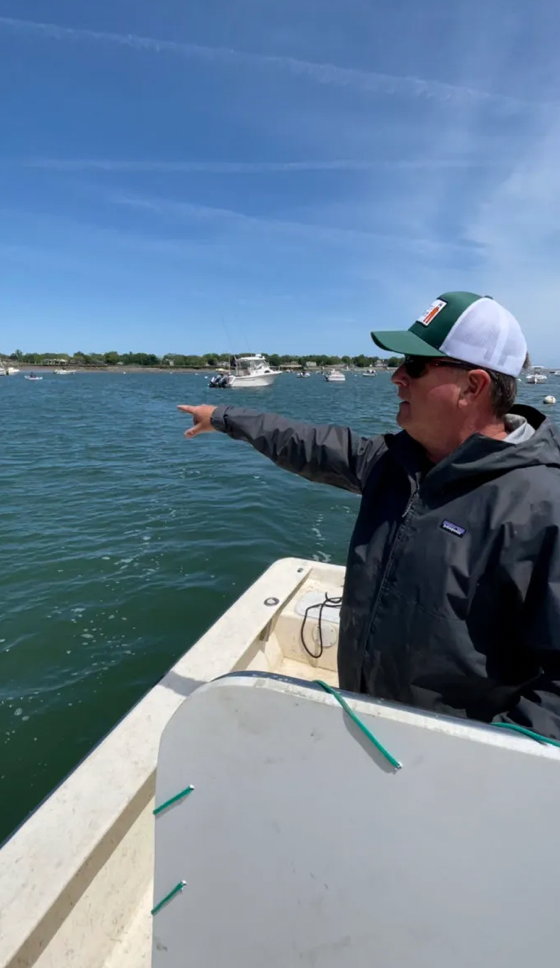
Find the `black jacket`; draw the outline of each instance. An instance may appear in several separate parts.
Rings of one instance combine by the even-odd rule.
[[[250,444],[281,467],[310,480],[331,484],[363,495],[348,555],[339,640],[339,676],[341,688],[438,712],[485,721],[509,721],[560,739],[560,437],[555,426],[534,408],[518,406],[512,409],[526,417],[537,431],[529,440],[515,445],[476,434],[435,467],[427,464],[423,449],[404,432],[363,439],[346,428],[294,422],[279,416],[233,407],[218,407],[213,415],[213,427]]]

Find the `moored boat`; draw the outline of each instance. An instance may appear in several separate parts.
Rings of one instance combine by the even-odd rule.
[[[228,378],[228,387],[237,389],[270,386],[280,374],[279,370],[271,368],[262,353],[253,355],[237,357],[234,362],[233,371]]]

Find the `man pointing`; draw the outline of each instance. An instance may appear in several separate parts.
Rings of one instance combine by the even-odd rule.
[[[392,376],[400,402],[397,420],[402,432],[364,439],[345,427],[313,425],[238,407],[186,406],[178,408],[192,415],[193,425],[186,438],[214,429],[245,441],[280,466],[315,482],[331,484],[363,495],[348,555],[339,638],[339,682],[344,689],[437,712],[486,721],[511,722],[560,739],[560,438],[554,425],[533,407],[514,406],[518,377],[527,361],[526,343],[516,318],[492,298],[465,292],[448,292],[439,297],[406,332],[372,332],[373,341],[383,349],[404,354],[404,361]]]

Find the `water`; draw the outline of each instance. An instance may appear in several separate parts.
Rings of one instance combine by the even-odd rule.
[[[301,419],[349,425],[364,436],[395,428],[396,394],[387,374],[372,379],[349,375],[345,384],[327,384],[318,374],[305,381],[286,374],[264,390],[227,391],[209,390],[202,375],[130,373],[82,374],[64,378],[47,375],[38,384],[15,377],[0,380],[2,441],[0,590],[0,842],[23,819],[273,560],[293,554],[343,564],[359,498],[338,489],[316,486],[279,470],[246,445],[215,433],[184,442],[182,433],[191,422],[175,410],[176,403],[225,402],[275,411]],[[546,386],[522,387],[521,398],[538,404],[548,391],[560,397],[560,380],[552,378]]]

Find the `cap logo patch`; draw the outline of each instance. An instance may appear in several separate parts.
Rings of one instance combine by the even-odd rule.
[[[438,299],[433,302],[425,313],[416,320],[423,325],[428,326],[439,313],[447,306],[447,301],[440,299]]]

